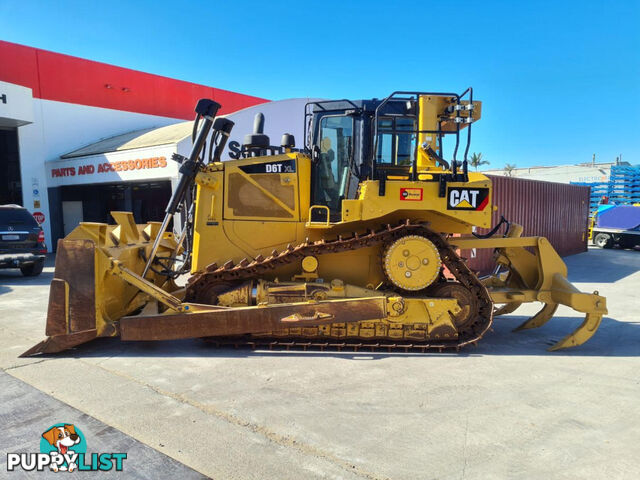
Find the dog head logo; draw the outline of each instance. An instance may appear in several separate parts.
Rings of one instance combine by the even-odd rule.
[[[41,452],[52,454],[52,461],[50,465],[51,470],[56,471],[67,471],[72,472],[78,468],[77,463],[78,454],[86,452],[86,444],[80,431],[72,424],[56,424],[42,434],[41,447]]]
[[[60,427],[55,426],[42,434],[42,437],[58,450],[59,453],[63,455],[66,454],[69,448],[80,443],[80,438],[75,429],[74,425],[66,424]]]

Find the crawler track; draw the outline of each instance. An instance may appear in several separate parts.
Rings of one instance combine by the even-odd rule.
[[[281,252],[273,251],[269,257],[258,256],[252,261],[245,259],[235,265],[230,261],[221,266],[212,263],[203,271],[192,276],[187,285],[186,300],[197,302],[200,295],[215,285],[260,278],[272,273],[276,268],[298,261],[309,255],[318,257],[328,254],[356,250],[360,248],[383,245],[405,235],[421,235],[429,239],[437,246],[443,263],[458,282],[477,297],[477,309],[473,321],[466,322],[466,326],[458,332],[458,338],[446,340],[438,339],[408,342],[386,337],[360,337],[338,338],[327,336],[320,336],[296,338],[284,338],[280,336],[252,336],[228,338],[215,338],[210,340],[216,343],[236,346],[245,345],[254,348],[303,349],[322,350],[327,349],[346,350],[421,351],[432,349],[457,348],[478,341],[491,326],[493,315],[493,305],[487,290],[450,245],[442,236],[431,230],[424,224],[413,224],[407,221],[398,225],[388,225],[378,231],[371,230],[364,234],[355,233],[348,237],[340,236],[333,240],[308,241],[295,246],[290,245]]]

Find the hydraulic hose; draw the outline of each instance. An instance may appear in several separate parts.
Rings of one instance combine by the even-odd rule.
[[[504,224],[506,224],[506,228],[504,234],[505,238],[507,236],[510,228],[510,222],[506,220],[504,216],[501,216],[501,218],[497,225],[489,232],[485,234],[477,234],[473,231],[472,233],[476,238],[483,239],[489,238],[496,234],[500,227]]]

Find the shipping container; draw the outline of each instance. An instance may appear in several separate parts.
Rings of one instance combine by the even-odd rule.
[[[503,176],[489,176],[493,184],[493,197],[492,202],[497,208],[493,213],[493,226],[497,225],[502,215],[510,222],[521,224],[524,229],[522,236],[542,236],[547,238],[561,257],[587,251],[587,235],[590,187]],[[468,258],[470,268],[483,274],[491,272],[495,265],[491,248],[474,251],[461,251],[462,256]],[[477,233],[482,234],[487,233],[490,229],[477,229]],[[502,235],[505,228],[501,228],[497,235]]]

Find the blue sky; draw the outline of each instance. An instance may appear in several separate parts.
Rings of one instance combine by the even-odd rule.
[[[383,97],[395,89],[461,91],[472,84],[477,98],[483,101],[483,118],[475,126],[471,151],[481,152],[494,169],[509,163],[519,166],[564,164],[590,161],[594,152],[598,161],[613,161],[619,155],[634,165],[640,162],[640,1],[419,1],[415,2],[359,1],[288,2],[277,0],[255,2],[173,1],[58,1],[0,0],[0,39],[272,99],[297,97],[352,98]]]

